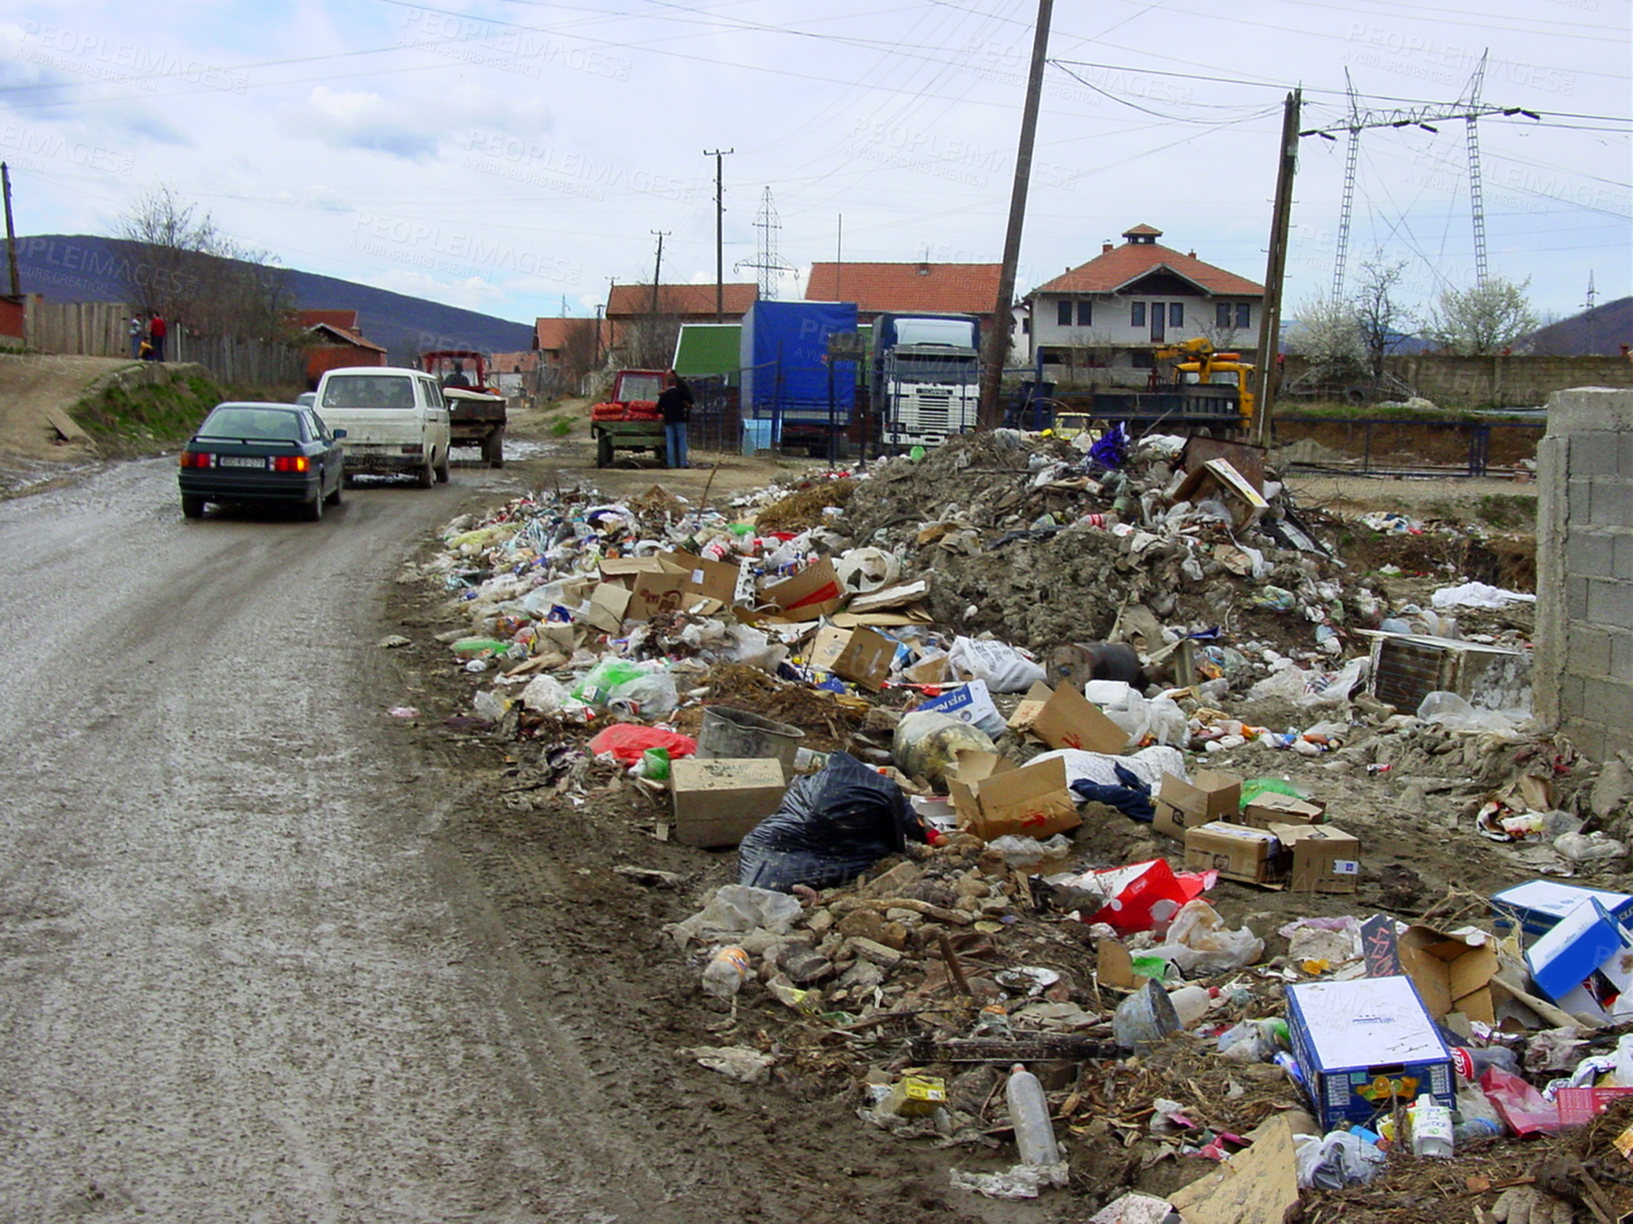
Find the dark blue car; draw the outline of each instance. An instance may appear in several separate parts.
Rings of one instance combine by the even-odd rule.
[[[245,504],[286,503],[300,507],[307,519],[320,520],[326,503],[334,507],[341,502],[344,470],[343,430],[330,431],[312,408],[286,404],[231,401],[215,406],[180,454],[179,482],[183,514],[189,518],[202,518],[206,502]]]

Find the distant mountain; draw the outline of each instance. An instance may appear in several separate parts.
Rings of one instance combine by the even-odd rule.
[[[1623,345],[1633,343],[1633,297],[1624,297],[1540,328],[1517,341],[1514,346],[1515,351],[1557,356],[1599,355],[1618,356]]]
[[[513,352],[532,348],[534,333],[532,326],[327,276],[287,268],[285,281],[298,309],[356,309],[359,313],[359,324],[365,338],[388,349],[393,362],[410,362],[419,351],[431,348],[469,348],[487,352]],[[51,301],[131,301],[131,286],[144,274],[140,246],[122,240],[87,235],[42,235],[17,239],[21,289]]]

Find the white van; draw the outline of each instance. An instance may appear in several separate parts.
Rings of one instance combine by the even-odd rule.
[[[330,369],[322,375],[316,393],[316,410],[328,427],[346,429],[346,464],[349,475],[361,472],[413,474],[423,488],[449,479],[450,418],[440,387],[433,376],[410,368],[365,366]]]

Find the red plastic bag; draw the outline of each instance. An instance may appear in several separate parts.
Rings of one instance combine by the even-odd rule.
[[[666,748],[672,759],[695,754],[697,746],[695,739],[665,729],[635,724],[617,723],[606,727],[591,740],[588,746],[592,755],[599,756],[610,753],[619,763],[630,765],[639,761],[646,750],[653,748]]]
[[[1480,1076],[1479,1085],[1505,1124],[1517,1135],[1558,1132],[1561,1128],[1558,1108],[1545,1100],[1531,1084],[1514,1073],[1492,1065]]]

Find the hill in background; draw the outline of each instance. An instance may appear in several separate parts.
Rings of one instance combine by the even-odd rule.
[[[387,349],[393,363],[413,364],[418,351],[435,348],[469,348],[487,352],[515,352],[533,347],[532,326],[331,277],[285,268],[285,283],[297,309],[356,309],[364,338]],[[139,246],[123,240],[85,235],[40,235],[16,239],[21,291],[56,302],[91,301],[134,301],[132,286],[144,274]]]
[[[1572,356],[1579,355],[1618,355],[1622,345],[1633,343],[1633,297],[1624,297],[1542,327],[1515,343],[1516,351],[1548,355]]]

